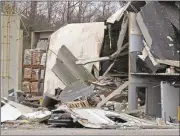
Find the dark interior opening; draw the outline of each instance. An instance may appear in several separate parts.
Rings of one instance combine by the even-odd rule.
[[[115,122],[120,123],[126,123],[127,121],[123,119],[121,119],[121,118],[116,116],[106,115],[108,118]]]
[[[147,88],[145,87],[138,87],[136,88],[137,96],[140,100],[139,104],[141,105],[139,106],[144,106],[145,104],[146,92]]]

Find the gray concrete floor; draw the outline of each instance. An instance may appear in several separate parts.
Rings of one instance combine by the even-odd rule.
[[[152,135],[156,136],[158,135],[165,136],[169,136],[173,135],[179,136],[179,129],[144,129],[138,130],[140,129],[134,130],[126,130],[108,129],[103,129],[105,130],[97,129],[88,129],[82,128],[84,129],[76,128],[50,128],[28,129],[22,129],[15,128],[17,129],[1,129],[1,135],[76,135],[80,136],[89,135],[98,136],[96,135],[105,136],[117,136],[115,135],[122,136],[135,136],[133,135],[142,136],[147,136]]]

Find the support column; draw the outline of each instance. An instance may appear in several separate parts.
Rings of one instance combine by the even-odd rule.
[[[136,89],[136,85],[132,83],[130,83],[129,86],[128,99],[128,108],[130,111],[133,110],[137,109],[138,105],[137,96]]]
[[[137,72],[137,68],[136,64],[137,56],[139,55],[143,48],[143,37],[139,27],[136,21],[136,15],[138,14],[134,13],[131,13],[133,12],[129,13],[129,51],[130,67],[129,65],[130,69],[130,72],[134,72],[133,73]]]
[[[136,88],[137,84],[135,83],[137,79],[132,77],[131,72],[137,72],[136,65],[136,59],[138,54],[142,51],[143,45],[143,37],[138,25],[136,21],[136,13],[131,12],[130,14],[129,12],[129,84],[128,101],[128,106],[129,110],[133,110],[137,109],[137,97]]]

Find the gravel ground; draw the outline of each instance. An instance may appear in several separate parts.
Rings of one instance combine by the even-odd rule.
[[[91,135],[95,136],[99,135],[106,136],[118,136],[116,135],[125,136],[130,136],[128,135],[135,136],[133,135],[142,136],[147,136],[151,135],[160,136],[158,135],[165,136],[169,136],[174,135],[179,136],[179,129],[141,129],[129,127],[125,127],[117,129],[96,129],[78,128],[60,128],[54,127],[40,123],[33,122],[31,123],[25,123],[20,125],[16,123],[17,124],[5,124],[1,125],[1,135],[76,135],[80,136],[87,135]]]
[[[165,136],[169,136],[173,135],[179,136],[179,129],[145,129],[127,130],[109,129],[103,129],[105,130],[99,129],[94,129],[76,128],[12,128],[8,129],[1,129],[1,135],[76,135],[80,136],[87,135],[92,135],[113,136],[119,135],[120,136],[130,136],[128,135],[135,136],[133,135],[142,136],[147,136],[151,135],[160,136],[158,135]]]

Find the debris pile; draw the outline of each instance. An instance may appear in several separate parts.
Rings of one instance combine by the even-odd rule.
[[[73,107],[65,104],[58,105],[55,109],[50,111],[50,110],[44,107],[39,108],[31,108],[21,104],[12,101],[2,100],[1,103],[2,107],[1,108],[1,128],[16,128],[22,125],[22,126],[26,124],[32,125],[39,123],[44,123],[48,126],[49,124],[49,127],[70,127],[83,128],[81,127],[89,128],[110,129],[116,128],[123,129],[128,129],[149,128],[175,128],[179,127],[175,124],[174,124],[167,122],[165,123],[162,119],[158,118],[157,117],[157,122],[153,121],[150,121],[142,119],[123,113],[119,113],[111,111],[90,107],[78,107],[78,104],[74,105],[77,107]]]

